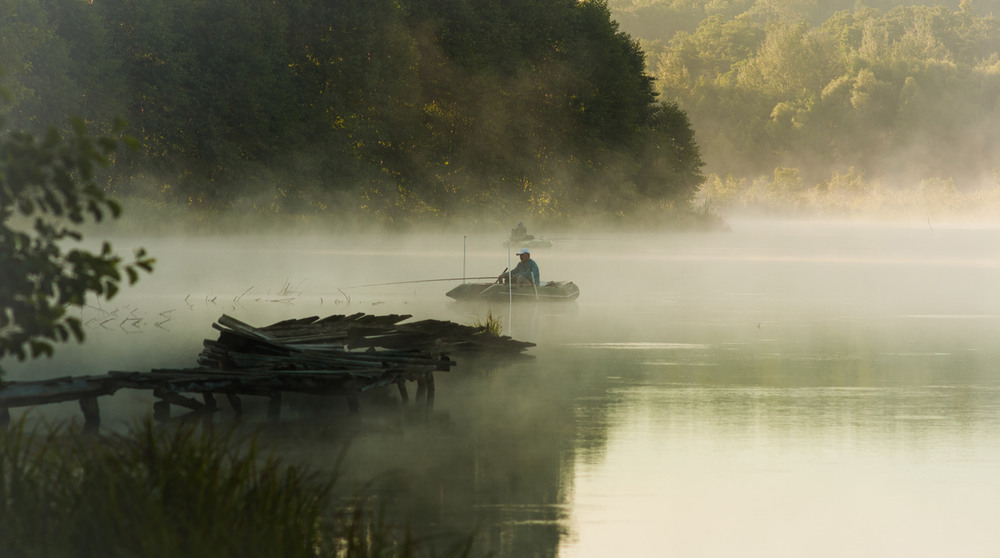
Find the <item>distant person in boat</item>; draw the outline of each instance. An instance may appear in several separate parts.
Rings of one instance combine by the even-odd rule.
[[[511,242],[517,242],[524,241],[533,239],[535,237],[532,235],[528,235],[526,228],[523,223],[524,222],[519,222],[517,226],[511,232]]]
[[[535,261],[531,259],[530,252],[526,247],[517,252],[520,261],[510,273],[510,279],[514,285],[540,285],[540,275],[539,268]],[[506,278],[506,273],[500,277]]]

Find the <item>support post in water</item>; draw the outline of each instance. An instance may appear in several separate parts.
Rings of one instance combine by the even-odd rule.
[[[231,407],[236,415],[238,417],[242,416],[242,402],[238,395],[232,392],[227,392],[226,395]]]
[[[426,393],[426,383],[421,377],[416,380],[417,384],[417,390],[415,400],[417,403],[421,403],[425,401]]]
[[[100,412],[97,397],[86,397],[79,400],[79,405],[83,413],[85,421],[84,424],[84,428],[88,430],[96,429],[100,423]]]
[[[203,393],[203,397],[207,412],[214,412],[218,410],[218,404],[212,393],[207,391]]]
[[[154,416],[154,420],[161,421],[167,421],[170,417],[170,403],[165,400],[159,400],[153,403]]]
[[[433,407],[435,396],[435,382],[433,373],[427,373],[425,382],[427,391],[426,396],[426,402],[425,402],[427,410],[430,411]]]
[[[419,403],[424,403],[426,407],[431,408],[433,406],[435,391],[434,377],[432,372],[421,375],[417,380],[417,390],[416,401]]]
[[[271,395],[267,415],[269,419],[276,419],[280,418],[281,412],[282,396],[281,392],[276,392]]]

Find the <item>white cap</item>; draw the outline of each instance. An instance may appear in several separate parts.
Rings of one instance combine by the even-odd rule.
[[[521,248],[517,253],[517,255],[525,254],[529,254],[530,256],[530,252],[528,248]]]

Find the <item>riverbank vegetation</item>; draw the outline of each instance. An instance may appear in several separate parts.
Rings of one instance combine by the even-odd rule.
[[[243,439],[234,431],[218,432],[189,425],[155,426],[148,419],[124,434],[85,434],[68,427],[39,427],[28,431],[23,420],[0,436],[0,530],[5,556],[196,557],[326,557],[422,556],[430,550],[405,529],[386,524],[384,517],[364,496],[338,494],[335,488],[336,471],[309,471],[260,451],[253,437]],[[457,541],[436,556],[466,556],[472,540]]]
[[[498,4],[421,0],[354,2],[237,0],[138,3],[119,0],[27,0],[0,19],[7,50],[7,74],[0,83],[12,94],[7,123],[30,132],[77,114],[95,125],[123,116],[140,149],[118,155],[106,188],[118,198],[181,208],[203,215],[299,217],[315,220],[353,218],[372,224],[431,223],[461,219],[504,224],[529,216],[561,222],[592,217],[622,219],[653,206],[668,216],[684,214],[703,179],[701,158],[686,114],[674,104],[658,102],[638,43],[618,28],[603,0],[516,0]]]
[[[969,0],[916,3],[887,0],[818,2],[779,2],[735,0],[709,2],[613,0],[613,14],[642,44],[661,100],[675,104],[689,115],[705,159],[708,178],[697,199],[723,213],[747,211],[835,216],[967,215],[996,217],[1000,212],[1000,133],[994,124],[1000,116],[1000,22],[993,16],[1000,4],[991,0]]]
[[[992,124],[1000,114],[1000,33],[995,0],[781,2],[769,0],[592,0],[512,1],[493,6],[457,1],[294,2],[173,0],[149,4],[110,0],[28,0],[4,9],[5,71],[0,81],[11,100],[3,109],[8,125],[36,133],[80,115],[96,130],[123,116],[140,149],[118,154],[103,187],[143,215],[162,213],[183,227],[218,228],[231,219],[342,226],[466,223],[495,226],[527,219],[550,228],[588,221],[617,226],[717,224],[714,214],[749,209],[774,213],[802,210],[818,215],[960,212],[996,198],[1000,136]]]

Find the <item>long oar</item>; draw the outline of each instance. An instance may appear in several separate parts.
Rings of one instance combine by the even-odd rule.
[[[501,273],[499,277],[494,280],[491,284],[479,292],[478,295],[481,295],[492,288],[497,284],[501,282],[501,278],[502,278],[504,274],[508,274],[509,266]],[[508,283],[509,285],[509,280]]]
[[[418,283],[434,282],[453,281],[470,280],[497,279],[493,276],[483,276],[485,277],[448,278],[419,280],[403,281],[372,284],[359,285],[347,287],[343,287],[343,289],[347,289],[369,287],[394,285]]]

